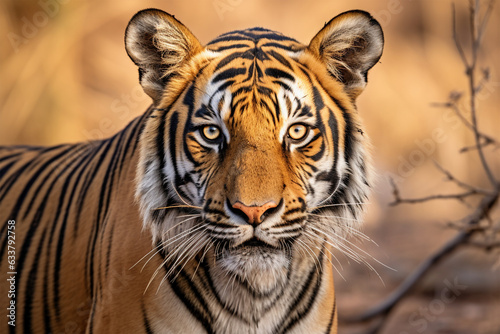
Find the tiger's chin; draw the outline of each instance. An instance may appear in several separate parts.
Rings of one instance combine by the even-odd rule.
[[[291,264],[290,254],[283,249],[270,246],[262,242],[253,239],[235,247],[224,247],[217,256],[215,264],[217,270],[229,280],[236,280],[236,284],[240,285],[253,294],[264,295],[268,295],[280,290],[285,286]]]

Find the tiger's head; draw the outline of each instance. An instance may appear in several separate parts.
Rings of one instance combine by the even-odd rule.
[[[203,46],[186,27],[172,16],[160,10],[149,9],[136,14],[128,25],[125,38],[127,54],[139,68],[141,86],[153,101],[153,108],[140,139],[141,153],[138,169],[136,194],[141,206],[144,227],[151,231],[154,243],[165,250],[173,267],[180,266],[191,260],[212,257],[211,270],[221,275],[232,274],[247,282],[258,292],[270,291],[281,284],[295,258],[316,262],[319,248],[342,248],[344,238],[358,227],[369,188],[370,163],[367,151],[368,141],[355,106],[355,100],[367,83],[367,72],[380,58],[384,46],[381,26],[366,12],[350,11],[333,18],[306,46],[277,32],[256,28],[226,33]]]

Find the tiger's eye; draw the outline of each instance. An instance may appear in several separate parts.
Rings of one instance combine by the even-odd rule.
[[[221,133],[220,129],[216,126],[212,125],[210,125],[203,127],[202,132],[202,133],[206,140],[212,141],[216,140],[220,137]]]
[[[308,132],[308,128],[306,125],[302,124],[295,124],[291,126],[290,126],[288,131],[288,135],[291,139],[296,140],[301,140],[305,138],[307,136]]]

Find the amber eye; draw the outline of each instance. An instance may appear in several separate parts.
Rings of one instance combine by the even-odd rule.
[[[309,131],[309,129],[306,125],[302,124],[298,123],[300,124],[295,124],[289,127],[288,131],[288,135],[292,140],[299,141],[305,139]]]
[[[204,138],[209,141],[215,141],[219,139],[221,135],[221,131],[220,130],[217,126],[213,125],[208,125],[203,127],[201,132]]]

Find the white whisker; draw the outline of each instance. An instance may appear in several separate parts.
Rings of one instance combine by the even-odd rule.
[[[171,206],[159,207],[151,210],[159,210],[170,209],[181,208],[185,208],[202,209],[202,207],[190,205],[175,205]]]
[[[184,237],[202,228],[204,226],[202,225],[197,225],[199,226],[194,226],[182,232],[174,237],[174,238],[163,241],[157,246],[158,250],[153,254],[150,257],[144,264],[141,269],[141,273],[143,271],[145,267],[155,255],[159,253],[161,250],[166,248],[176,241],[183,237]],[[185,221],[179,223],[178,225],[190,219],[186,219]],[[172,229],[168,229],[170,230],[163,234],[166,234]],[[150,252],[148,254],[152,252],[150,250]]]
[[[163,266],[174,256],[181,250],[183,245],[185,245],[187,241],[183,241],[179,247],[178,247],[170,254],[168,256],[162,263],[155,271],[152,276],[147,285],[144,293],[145,293],[156,276]],[[182,233],[174,238],[175,239],[179,239],[184,233],[184,237],[190,234],[195,232],[204,227],[203,225],[198,225],[200,226],[194,227]],[[160,245],[164,248],[168,246],[164,246],[167,241],[169,246],[174,240],[168,240],[164,243]],[[191,240],[192,236],[187,239]]]
[[[211,238],[209,237],[207,242],[205,245],[205,249],[195,269],[191,278],[191,280],[193,280],[200,265],[203,262],[206,255],[209,250],[213,245],[211,242]],[[206,247],[209,246],[208,248]]]
[[[330,195],[325,199],[318,204],[322,204],[326,202],[336,193],[342,182],[341,178],[340,177],[337,183],[336,187]]]
[[[356,202],[352,203],[341,203],[322,205],[318,206],[309,208],[309,210],[313,211],[318,209],[332,207],[344,206],[357,205],[363,205],[371,203],[369,202]]]
[[[295,239],[304,246],[307,248],[305,249],[311,256],[311,258],[315,259],[314,262],[316,269],[318,276],[321,271],[320,268],[321,268],[321,264],[320,262],[320,267],[318,267],[319,259],[317,256],[307,244],[303,241],[299,239]]]
[[[156,250],[156,249],[161,248],[162,245],[163,247],[163,244],[160,244],[155,247],[150,251],[147,253],[132,266],[128,269],[130,270],[132,269],[138,264],[145,258],[150,254]],[[189,220],[190,219],[188,219],[178,223],[173,226],[167,231],[164,234],[168,233],[169,231],[178,226]],[[156,255],[160,250],[157,250],[152,256]],[[142,271],[144,267],[140,270]]]
[[[335,218],[350,221],[359,222],[359,220],[357,219],[344,217],[338,216],[327,216],[318,214],[310,213],[307,215],[314,216],[315,216],[323,218]]]
[[[382,283],[384,284],[383,280],[377,271],[367,260],[364,256],[358,253],[352,248],[348,245],[350,245],[360,252],[379,264],[389,269],[395,270],[376,259],[371,255],[356,245],[340,235],[336,234],[332,236],[325,232],[313,226],[308,226],[313,230],[326,236],[327,238],[326,242],[331,246],[337,249],[346,255],[353,260],[358,263],[363,263],[378,276]],[[337,240],[334,244],[333,240]]]

